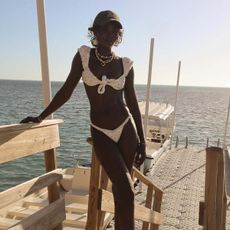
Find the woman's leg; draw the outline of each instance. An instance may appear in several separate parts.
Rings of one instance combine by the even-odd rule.
[[[137,134],[135,129],[131,121],[131,119],[125,126],[124,128],[121,136],[118,143],[119,144],[119,148],[122,154],[125,161],[127,167],[130,173],[132,169],[136,153],[137,146],[138,142]]]
[[[133,166],[134,160],[136,154],[136,150],[138,141],[136,131],[134,128],[134,127],[130,120],[125,126],[123,130],[122,134],[118,143],[122,156],[125,162],[125,163],[130,175]],[[115,199],[119,200],[119,195],[115,188],[113,186],[113,190],[114,198]],[[115,207],[116,213],[120,212],[120,209],[118,205],[116,206]],[[120,222],[119,217],[120,216],[115,215],[115,221],[116,219],[118,223]],[[134,214],[134,203],[133,201],[132,211]],[[132,187],[133,185],[133,180],[132,182]],[[134,224],[134,219],[132,221]]]
[[[124,158],[128,154],[120,152],[124,148],[122,142],[118,144],[113,141],[104,134],[96,129],[92,128],[91,130],[92,134],[95,151],[98,158],[110,179],[113,185],[113,192],[115,204],[115,230],[134,230],[134,217],[133,219],[134,211],[134,196],[133,183],[129,171],[133,161],[134,156]],[[136,139],[134,140],[127,140],[127,145],[135,143]],[[124,128],[124,132],[128,125],[128,124]],[[129,158],[131,162],[129,162]],[[135,153],[132,154],[135,155]]]

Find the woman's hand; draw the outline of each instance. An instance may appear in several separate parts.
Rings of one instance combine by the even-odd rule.
[[[35,123],[40,123],[42,120],[40,116],[35,117],[29,116],[20,121],[20,123],[32,123],[30,122]]]
[[[135,158],[135,163],[137,167],[143,164],[144,161],[146,157],[146,148],[145,143],[139,143],[137,147],[137,152]]]

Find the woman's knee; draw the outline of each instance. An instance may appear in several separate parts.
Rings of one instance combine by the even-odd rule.
[[[113,185],[113,191],[115,202],[117,202],[121,205],[119,206],[126,206],[126,207],[133,204],[134,202],[134,188],[133,183],[129,182],[130,183],[123,184]]]

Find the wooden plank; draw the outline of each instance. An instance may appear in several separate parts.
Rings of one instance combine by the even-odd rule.
[[[63,120],[61,119],[46,119],[48,120],[44,120],[40,123],[31,123],[19,124],[2,125],[0,127],[0,133],[4,133],[17,131],[21,131],[29,129],[34,129],[57,124],[63,123]]]
[[[88,206],[87,204],[71,203],[69,204],[67,204],[66,207],[66,211],[70,212],[83,213],[87,213]]]
[[[80,196],[82,195],[67,194],[69,193],[65,194],[65,199],[66,203],[75,203],[88,204],[89,195],[88,197],[88,195]]]
[[[4,191],[0,193],[0,200],[1,208],[2,208],[8,205],[25,197],[47,186],[52,184],[61,179],[62,179],[61,169],[57,169],[53,171],[42,175],[43,176],[38,177],[18,185],[14,187]]]
[[[145,207],[138,204],[135,204],[134,214],[134,218],[138,220],[140,220],[151,223],[158,224],[158,225],[161,224],[163,219],[161,214],[157,212],[151,210]],[[99,208],[100,210],[112,213],[114,213],[114,207],[113,196],[110,192],[100,189],[99,192],[99,204],[101,204],[101,206]]]
[[[80,228],[81,227],[71,227],[65,226],[64,225],[63,230],[81,230],[86,229],[84,227]]]
[[[150,186],[150,185],[154,187],[152,188],[156,191],[158,191],[162,192],[162,189],[155,185],[154,184],[151,180],[142,173],[135,167],[133,167],[134,174],[134,178],[135,177],[141,181],[143,183],[148,186]]]
[[[64,222],[64,224],[67,224],[71,226],[72,227],[84,227],[84,228],[86,227],[87,215],[85,214],[72,214],[66,213],[66,218]]]
[[[35,153],[41,152],[60,146],[60,142],[58,128],[56,124],[51,126],[45,126],[29,129],[7,132],[4,133],[0,132],[0,163],[11,161],[19,158],[31,155]]]
[[[8,211],[7,216],[11,218],[16,217],[23,218],[28,217],[28,216],[33,214],[39,210],[40,209],[36,209],[25,207],[18,206],[14,207]],[[82,218],[82,214],[87,213],[87,208],[88,208],[86,204],[82,204],[72,203],[65,206],[66,211],[71,212],[73,212],[78,215],[76,215],[70,216],[72,215],[67,216],[71,219],[76,219],[76,218],[80,219]],[[86,223],[86,219],[85,216],[87,215],[85,215],[83,216],[85,220],[84,223]],[[36,206],[42,208],[47,206],[47,205],[45,206]],[[42,205],[44,204],[43,202]],[[37,205],[32,205],[35,206]],[[37,204],[36,202],[35,204]]]
[[[18,220],[10,219],[8,218],[0,217],[0,229],[7,229],[11,226],[16,224],[20,221]]]
[[[38,229],[49,230],[55,227],[61,222],[65,219],[65,204],[64,199],[60,199],[46,207],[40,210],[26,218],[21,221],[9,229],[12,230],[31,230]]]
[[[17,218],[25,218],[37,212],[40,209],[32,209],[24,207],[18,206],[16,206],[14,207],[7,212],[7,216],[8,218],[12,218],[12,219],[16,217]]]
[[[218,156],[218,166],[217,183],[217,187],[216,206],[216,210],[219,210],[217,211],[216,212],[216,227],[220,230],[224,230],[225,228],[225,226],[223,226],[224,218],[224,207],[225,209],[224,200],[224,163],[223,154],[223,150],[219,148],[217,152]]]
[[[35,206],[36,207],[44,207],[48,205],[49,203],[50,202],[46,199],[44,199],[37,197],[32,197],[28,199],[27,198],[24,202],[23,200],[23,207]]]
[[[230,198],[230,161],[229,152],[227,151],[230,151],[230,150],[226,150],[224,152],[224,157],[225,157],[224,161],[225,175],[225,189],[227,197]]]

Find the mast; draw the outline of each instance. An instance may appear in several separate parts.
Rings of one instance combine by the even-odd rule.
[[[46,26],[45,17],[44,0],[36,0],[37,7],[38,27],[39,34],[40,54],[41,68],[42,78],[42,82],[44,101],[44,107],[47,107],[51,100],[51,85],[49,77],[48,55],[47,48]],[[51,117],[49,118],[52,118],[52,114]]]
[[[149,108],[149,104],[151,88],[151,82],[152,70],[153,58],[154,42],[154,38],[151,38],[150,47],[149,65],[148,76],[147,90],[146,97],[145,111],[144,124],[144,133],[146,137],[147,132],[148,116]]]
[[[181,61],[179,61],[178,66],[177,80],[176,89],[176,94],[175,99],[174,110],[173,117],[172,128],[174,128],[176,116],[177,103],[178,93],[179,87],[180,73],[181,65]],[[172,134],[170,144],[170,149],[171,149],[173,137],[173,132]]]
[[[228,126],[229,119],[230,107],[230,96],[229,98],[229,102],[227,116],[225,126],[224,138],[223,143],[223,148],[225,151],[226,147],[226,138]]]
[[[151,38],[150,45],[149,65],[148,74],[147,90],[146,97],[145,108],[144,125],[144,134],[146,138],[147,132],[148,118],[149,108],[149,104],[151,89],[151,82],[152,70],[153,58],[154,42],[154,38]],[[140,181],[139,186],[139,190],[141,193],[142,189],[142,184]],[[144,164],[143,164],[140,169],[142,173],[144,170]]]

